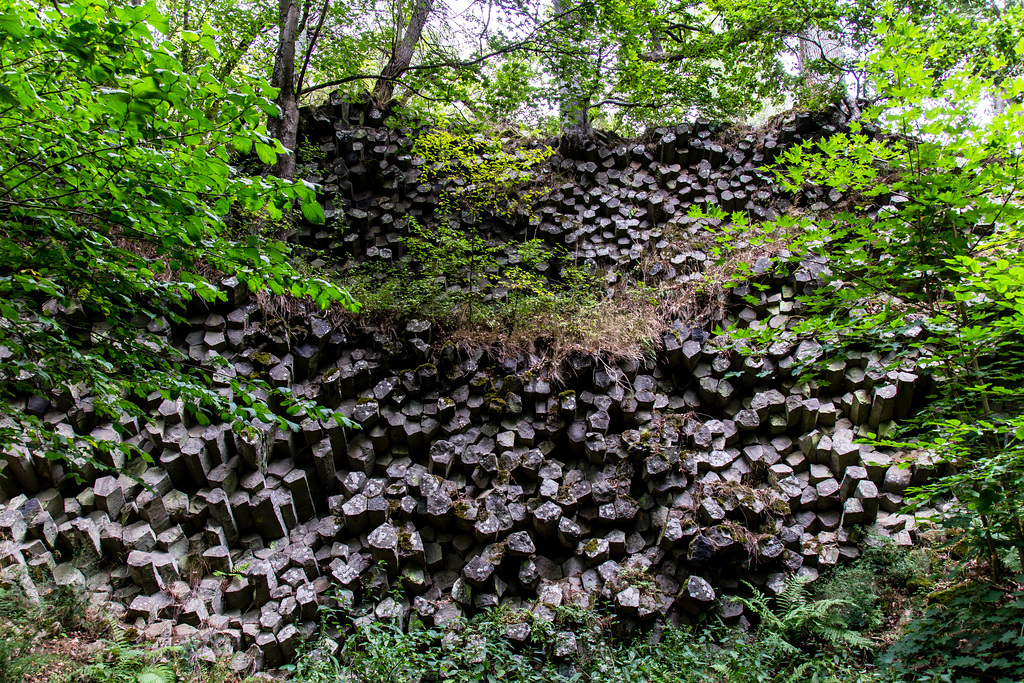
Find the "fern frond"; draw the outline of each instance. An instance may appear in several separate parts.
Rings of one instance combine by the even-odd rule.
[[[135,683],[175,683],[176,677],[172,668],[166,664],[148,666],[136,675]]]
[[[807,604],[807,585],[810,580],[808,577],[794,575],[787,580],[784,588],[777,598],[779,605],[783,612],[790,612],[797,608]]]
[[[803,683],[806,672],[810,669],[812,662],[805,662],[798,667],[785,678],[785,683]]]

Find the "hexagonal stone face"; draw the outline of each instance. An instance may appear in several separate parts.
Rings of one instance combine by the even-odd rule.
[[[600,564],[609,558],[610,552],[610,545],[608,540],[604,538],[600,538],[581,542],[577,552],[588,560],[592,564]]]
[[[53,570],[52,575],[54,582],[57,586],[67,586],[84,587],[86,583],[85,577],[82,572],[69,563],[58,564]]]
[[[527,556],[533,554],[536,550],[534,543],[528,532],[520,531],[512,534],[505,540],[505,548],[509,555],[517,557]]]
[[[627,611],[634,612],[639,608],[641,595],[639,589],[633,586],[629,586],[616,594],[615,599],[616,604],[619,608]]]
[[[702,603],[709,604],[715,601],[716,597],[715,592],[709,583],[704,579],[698,576],[691,576],[685,582],[682,590],[685,596],[697,602]]]
[[[554,534],[558,527],[558,521],[561,517],[562,511],[561,507],[553,502],[549,501],[538,507],[534,512],[534,527],[538,533],[547,536]]]
[[[555,656],[558,658],[566,658],[574,656],[577,652],[578,648],[575,634],[570,631],[563,631],[557,633],[555,637]]]
[[[484,585],[494,572],[495,567],[482,556],[479,555],[470,560],[462,570],[462,575],[471,586],[478,588]]]
[[[390,572],[398,572],[398,551],[399,537],[398,530],[390,524],[385,523],[370,533],[367,539],[374,562],[384,561]]]
[[[766,292],[736,290],[737,299],[755,294],[738,316],[745,324],[775,327],[781,336],[764,355],[741,356],[711,333],[677,324],[663,339],[666,361],[601,363],[581,354],[567,359],[574,387],[534,376],[534,358],[495,359],[441,341],[430,322],[412,321],[391,330],[343,330],[310,316],[295,337],[270,328],[236,277],[228,295],[237,311],[191,315],[186,326],[162,322],[151,327],[198,361],[229,360],[218,380],[257,374],[353,416],[363,428],[356,433],[301,413],[297,435],[257,421],[242,435],[221,424],[198,426],[181,401],[164,401],[158,391],[145,398],[150,417],[116,432],[140,438],[159,466],[99,478],[67,501],[56,487],[44,507],[49,531],[24,507],[53,483],[27,452],[0,459],[0,500],[17,499],[17,520],[0,503],[0,565],[49,566],[59,581],[112,591],[130,617],[152,618],[151,632],[161,638],[206,628],[249,651],[234,663],[247,671],[290,659],[316,622],[318,603],[334,600],[377,607],[360,618],[404,619],[412,609],[431,626],[461,628],[461,618],[498,605],[535,610],[533,618],[555,623],[557,605],[609,598],[630,626],[666,615],[674,603],[691,618],[713,608],[725,619],[740,619],[742,610],[693,571],[709,573],[732,593],[741,549],[756,556],[759,589],[775,592],[792,573],[810,574],[856,556],[849,526],[875,521],[900,544],[912,541],[911,522],[898,516],[904,490],[936,471],[936,463],[919,461],[910,469],[891,468],[894,458],[855,443],[859,429],[906,415],[917,377],[882,373],[869,355],[829,364],[821,386],[788,382],[796,358],[824,358],[820,343],[791,338],[779,327],[793,311],[792,295],[819,276],[823,263]],[[664,135],[659,151],[637,146],[638,164],[665,164],[634,174],[607,148],[597,155],[619,165],[574,164],[587,181],[563,186],[544,211],[575,213],[605,237],[544,219],[545,229],[601,259],[631,259],[685,199],[674,196],[676,149]],[[330,209],[362,224],[381,218],[375,246],[345,240],[354,257],[388,258],[401,237],[400,207],[380,205],[381,216],[364,211],[379,198],[371,182],[357,208]],[[64,435],[116,436],[77,395],[74,416],[61,417],[63,399],[28,398],[27,412],[53,420]],[[105,578],[53,560],[63,542],[81,540],[108,557],[132,557]],[[243,575],[213,580],[210,592],[181,590],[186,548],[202,555],[209,570]],[[649,270],[649,276],[683,281],[706,255],[689,251]],[[724,205],[740,200],[726,180],[708,180],[718,162],[702,160],[702,177]],[[550,654],[571,659],[586,644],[553,627]],[[530,640],[530,623],[503,625],[513,642]],[[410,206],[431,203],[433,189],[426,185],[411,191]],[[451,632],[448,642],[474,652],[480,639]],[[649,232],[624,210],[647,203]],[[376,163],[393,158],[387,143],[372,150]],[[360,153],[382,141],[361,130]],[[758,490],[754,498],[718,493],[743,487]],[[651,580],[622,577],[624,568],[644,570]],[[757,546],[733,524],[759,529]],[[760,258],[755,271],[771,274],[774,261]],[[222,657],[221,642],[210,642],[209,657]],[[415,165],[408,156],[395,162],[404,171]],[[399,585],[407,597],[387,597]]]
[[[522,643],[528,639],[531,633],[531,626],[527,623],[518,623],[514,624],[508,624],[506,627],[506,637],[513,642]]]

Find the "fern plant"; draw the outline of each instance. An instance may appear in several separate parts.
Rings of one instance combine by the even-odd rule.
[[[32,655],[32,645],[36,632],[32,627],[32,620],[39,617],[31,602],[20,590],[0,587],[0,682],[20,683],[40,663]]]
[[[737,598],[743,605],[748,608],[760,619],[759,636],[766,644],[795,655],[801,651],[799,645],[807,642],[809,637],[822,640],[834,647],[868,648],[873,644],[870,640],[848,626],[844,617],[843,610],[851,605],[850,601],[836,598],[815,600],[810,598],[808,588],[809,578],[794,576],[787,580],[783,590],[776,599],[778,610],[773,610],[767,597],[757,589],[747,584],[753,592],[752,598]]]
[[[180,648],[163,648],[155,650],[144,647],[136,647],[129,642],[124,632],[118,632],[101,659],[86,667],[83,673],[84,680],[90,683],[177,683],[177,677],[172,664],[161,659],[180,650]]]

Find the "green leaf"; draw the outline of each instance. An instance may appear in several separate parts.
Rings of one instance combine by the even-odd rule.
[[[20,16],[13,11],[9,11],[0,15],[0,30],[7,34],[14,39],[19,40],[25,37],[24,24]]]
[[[318,225],[324,224],[326,219],[322,207],[315,199],[311,199],[302,202],[301,207],[302,213],[305,219],[311,223]]]
[[[271,165],[276,163],[278,155],[274,147],[260,142],[255,142],[255,150],[260,161],[265,164]]]

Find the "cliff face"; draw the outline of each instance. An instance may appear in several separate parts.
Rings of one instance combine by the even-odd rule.
[[[778,592],[789,573],[812,577],[856,555],[865,524],[908,545],[916,532],[913,518],[897,515],[903,490],[935,473],[925,455],[883,452],[855,443],[858,433],[906,416],[929,388],[912,366],[886,371],[887,358],[869,350],[831,362],[815,382],[800,382],[794,369],[827,353],[819,342],[786,332],[799,295],[815,289],[822,264],[810,260],[794,271],[778,269],[767,255],[756,263],[751,284],[726,291],[699,317],[680,311],[650,359],[615,362],[576,353],[554,368],[522,355],[492,356],[443,342],[434,323],[411,319],[391,332],[351,323],[342,328],[312,314],[273,322],[234,277],[223,282],[229,303],[219,310],[194,311],[187,326],[150,326],[199,363],[228,359],[227,375],[258,376],[339,409],[362,426],[356,431],[307,419],[295,433],[256,423],[236,433],[228,424],[197,425],[181,403],[151,396],[149,421],[124,424],[124,437],[153,457],[125,464],[115,452],[100,454],[120,475],[80,469],[81,482],[40,454],[16,450],[1,460],[0,564],[9,576],[27,582],[25,567],[41,567],[59,583],[81,585],[153,637],[198,637],[213,650],[233,651],[237,669],[280,666],[315,629],[318,603],[337,598],[377,618],[407,619],[412,612],[435,625],[457,624],[457,617],[506,603],[550,621],[559,605],[610,604],[628,624],[690,620],[707,611],[742,621],[741,580]],[[818,210],[842,199],[813,188],[800,196],[784,195],[757,169],[790,144],[837,130],[829,117],[797,116],[773,129],[740,134],[697,122],[655,132],[647,143],[594,141],[577,160],[555,157],[540,176],[559,179],[533,208],[507,221],[494,217],[463,226],[501,241],[536,236],[567,248],[576,260],[615,270],[640,266],[646,279],[679,284],[702,277],[715,225],[686,216],[692,204],[716,204],[761,220],[800,204]],[[421,183],[420,162],[410,151],[411,133],[351,125],[341,104],[305,114],[306,172],[323,187],[327,225],[298,227],[291,239],[322,254],[339,272],[359,261],[401,262],[408,219],[431,226],[441,186]],[[25,406],[71,437],[120,438],[110,424],[98,424],[87,400],[59,407],[35,396]],[[717,328],[763,324],[779,331],[779,339],[763,357],[743,356]],[[507,628],[510,639],[529,637],[526,619]]]

